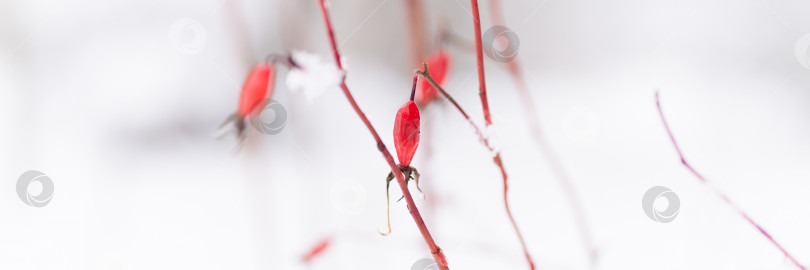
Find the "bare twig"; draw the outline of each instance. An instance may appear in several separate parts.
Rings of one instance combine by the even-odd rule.
[[[766,231],[745,212],[735,204],[723,193],[708,183],[707,179],[695,170],[686,160],[681,150],[674,137],[662,111],[659,99],[659,93],[655,92],[656,104],[661,120],[674,147],[679,157],[682,164],[697,178],[714,193],[739,214],[751,225],[754,227],[785,255],[787,259],[800,269],[805,270],[807,269],[801,264],[781,245]]]
[[[482,37],[478,4],[478,0],[471,0],[475,38],[476,59],[479,84],[479,95],[481,100],[485,123],[488,128],[492,124],[490,111],[489,108],[486,90],[485,76],[483,58]]]
[[[372,135],[377,145],[377,147],[390,167],[391,171],[395,176],[408,206],[409,211],[421,233],[434,258],[435,262],[439,265],[441,269],[449,269],[446,259],[442,251],[435,242],[420,214],[409,191],[404,177],[392,156],[382,141],[379,135],[354,99],[345,82],[345,76],[340,85],[343,92],[352,107]],[[319,0],[320,6],[336,64],[341,71],[345,73],[341,62],[341,58],[334,35],[325,0]]]

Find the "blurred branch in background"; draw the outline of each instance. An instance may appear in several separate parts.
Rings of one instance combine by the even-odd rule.
[[[736,212],[744,218],[747,222],[753,226],[777,248],[781,251],[788,260],[797,267],[802,270],[806,270],[806,268],[801,264],[780,244],[745,212],[740,207],[735,204],[723,193],[714,187],[699,173],[687,162],[679,146],[676,141],[672,132],[665,118],[660,104],[659,93],[656,91],[655,95],[656,105],[662,122],[670,139],[670,140],[678,155],[682,164],[696,177],[718,197],[732,208]]]
[[[425,19],[424,14],[424,9],[422,0],[404,0],[406,8],[405,7],[409,31],[409,38],[412,57],[411,66],[416,66],[421,59],[426,55],[425,50],[425,28],[424,23]]]

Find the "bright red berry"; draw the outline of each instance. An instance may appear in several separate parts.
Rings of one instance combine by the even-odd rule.
[[[227,129],[225,129],[230,123],[234,124],[238,137],[244,139],[246,125],[246,121],[250,115],[256,111],[257,107],[263,104],[265,99],[271,97],[274,89],[275,71],[273,65],[273,61],[264,61],[257,64],[252,68],[243,85],[238,107],[237,111],[228,117],[222,125],[220,125],[220,129],[218,137],[224,136]]]
[[[244,118],[249,116],[263,100],[273,95],[274,73],[275,71],[271,63],[265,62],[261,62],[253,67],[244,83],[240,99],[239,107],[237,112],[239,116]]]
[[[440,49],[423,62],[428,63],[431,75],[435,80],[437,84],[441,85],[445,79],[449,69],[450,61],[449,55],[444,50]],[[427,80],[420,80],[417,87],[416,98],[417,103],[422,104],[426,104],[434,100],[438,97],[438,92]]]
[[[420,132],[420,116],[418,108],[413,100],[414,96],[415,87],[412,91],[411,99],[399,109],[396,115],[394,130],[394,141],[399,161],[401,167],[409,167],[410,163],[419,144]]]

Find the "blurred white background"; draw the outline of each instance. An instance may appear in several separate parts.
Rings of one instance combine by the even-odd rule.
[[[368,133],[340,91],[328,91],[312,100],[283,84],[286,69],[281,67],[274,98],[285,106],[289,117],[285,129],[278,135],[263,135],[253,130],[241,151],[235,152],[236,138],[215,140],[212,135],[222,120],[236,109],[241,83],[251,65],[267,54],[303,50],[332,59],[316,1],[195,1],[3,0],[0,9],[0,269],[409,269],[414,262],[430,255],[403,203],[391,203],[392,235],[384,238],[375,231],[385,228],[385,181],[388,168]],[[595,269],[795,269],[768,241],[682,167],[658,117],[653,92],[660,88],[662,106],[689,162],[761,224],[801,262],[810,265],[810,149],[810,2],[797,0],[705,1],[539,1],[504,1],[505,21],[520,37],[519,55],[544,129],[579,191],[600,256]],[[520,248],[504,212],[500,174],[466,122],[448,103],[422,110],[422,144],[412,164],[421,170],[427,199],[415,198],[435,239],[444,251],[452,269],[526,269]],[[514,85],[502,63],[487,59],[486,71],[490,102],[510,183],[511,207],[540,269],[589,269],[571,211],[546,159],[530,136]],[[410,91],[412,64],[404,0],[333,0],[331,14],[339,44],[348,65],[348,86],[392,151],[393,116]],[[454,61],[446,86],[479,125],[482,121],[473,52],[459,47],[448,47]],[[425,1],[425,38],[433,38],[441,21],[463,38],[473,40],[469,1]],[[681,197],[681,212],[672,223],[654,223],[641,210],[641,197],[652,186],[668,186]],[[14,190],[18,177],[28,169],[46,173],[56,185],[53,200],[41,209],[24,204]],[[309,264],[300,259],[314,244],[330,236],[333,243]],[[482,28],[491,27],[487,1],[481,1]],[[394,185],[391,197],[400,197]]]

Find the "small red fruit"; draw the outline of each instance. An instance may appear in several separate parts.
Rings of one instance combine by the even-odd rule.
[[[444,50],[440,49],[423,62],[427,62],[429,66],[431,75],[435,80],[437,84],[442,85],[449,70],[450,60],[449,55]],[[438,98],[438,92],[427,80],[420,80],[417,87],[416,98],[417,104],[427,104]]]
[[[271,96],[273,92],[273,84],[275,71],[270,63],[266,62],[261,62],[253,67],[243,85],[238,111],[239,117],[247,117],[261,104],[263,100]]]
[[[410,99],[397,112],[395,119],[394,132],[394,142],[399,162],[399,170],[404,174],[406,186],[411,179],[415,180],[417,189],[421,192],[419,185],[419,179],[420,175],[416,168],[409,166],[412,160],[419,143],[420,133],[420,117],[419,110],[414,101],[418,79],[418,75],[414,75]],[[392,171],[386,177],[386,199],[388,204],[389,198],[388,190],[390,186],[390,182],[396,178]],[[390,203],[388,211],[388,233],[379,232],[383,235],[387,235],[391,233],[390,216]]]
[[[420,116],[418,108],[413,100],[413,94],[411,100],[407,101],[398,111],[395,119],[394,134],[394,141],[399,161],[401,167],[409,167],[410,163],[419,144],[420,132]]]
[[[240,139],[244,139],[247,118],[256,112],[257,108],[263,105],[267,98],[271,97],[274,89],[275,72],[272,60],[260,62],[253,67],[247,77],[243,85],[238,107],[237,111],[228,117],[220,127],[220,131],[218,137],[224,136],[228,130],[226,128],[231,122],[235,125],[237,135]]]

